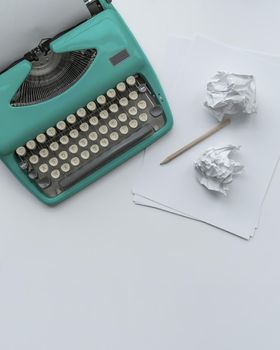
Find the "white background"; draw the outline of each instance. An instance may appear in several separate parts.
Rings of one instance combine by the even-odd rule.
[[[279,324],[280,318],[280,239],[279,220],[280,170],[274,181],[266,201],[260,227],[254,239],[248,242],[203,224],[150,209],[133,206],[131,192],[139,166],[139,156],[57,208],[46,208],[25,191],[1,164],[0,175],[0,350],[78,350],[171,350],[252,350],[280,350]],[[142,45],[160,76],[165,74],[163,59],[168,35],[191,36],[197,32],[245,48],[280,54],[279,36],[280,32],[280,4],[278,0],[236,0],[232,2],[224,0],[140,0],[118,0],[115,4]],[[169,52],[171,65],[174,52]],[[192,86],[177,87],[187,89]]]

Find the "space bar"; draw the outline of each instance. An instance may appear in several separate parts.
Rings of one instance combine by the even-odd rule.
[[[84,178],[103,166],[104,165],[129,149],[154,132],[153,126],[149,125],[145,125],[144,127],[134,133],[112,148],[105,152],[99,157],[89,162],[72,174],[65,178],[61,180],[59,184],[62,189],[65,190],[76,184]]]

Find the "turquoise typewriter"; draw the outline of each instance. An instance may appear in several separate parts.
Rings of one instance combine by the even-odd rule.
[[[0,155],[1,159],[22,184],[40,200],[48,205],[55,205],[68,198],[114,169],[156,141],[172,128],[172,116],[166,98],[154,71],[134,37],[118,13],[109,0],[87,0],[86,4],[91,14],[90,18],[53,38],[42,40],[38,46],[0,74]]]

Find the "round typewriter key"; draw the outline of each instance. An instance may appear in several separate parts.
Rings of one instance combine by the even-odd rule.
[[[71,145],[69,148],[69,152],[73,154],[76,154],[78,151],[78,146],[75,144]]]
[[[51,184],[51,181],[49,177],[45,177],[43,178],[38,180],[38,185],[42,190],[43,188],[43,190],[48,188]]]
[[[105,125],[103,125],[99,128],[99,132],[103,135],[107,134],[108,132],[108,127]]]
[[[51,173],[51,177],[54,179],[59,179],[60,177],[60,171],[58,169],[54,169]]]
[[[51,143],[49,147],[50,147],[50,150],[54,152],[58,151],[59,147],[59,144],[56,142],[52,142],[54,143]]]
[[[47,138],[46,139],[46,135],[42,133],[43,134],[39,134],[36,138],[37,142],[43,144],[41,143],[45,143]]]
[[[133,129],[134,129],[138,127],[138,121],[134,119],[129,122],[129,126]]]
[[[44,174],[48,172],[49,168],[47,164],[43,163],[45,164],[40,165],[39,170],[40,172]]]
[[[108,139],[106,138],[104,138],[100,140],[100,145],[103,147],[108,147],[109,143]]]
[[[109,89],[107,92],[107,96],[112,99],[116,97],[116,91],[113,89]]]
[[[127,126],[125,125],[121,127],[120,130],[121,134],[125,135],[128,134],[129,130]]]
[[[102,111],[101,111],[99,115],[100,115],[100,118],[104,120],[107,119],[108,119],[109,115],[108,111],[104,110]]]
[[[140,84],[138,87],[138,91],[141,93],[145,93],[147,91],[147,87],[146,84]]]
[[[88,142],[86,138],[83,138],[79,140],[79,143],[80,147],[84,147],[83,148],[88,146]]]
[[[57,129],[60,131],[62,131],[66,129],[66,123],[63,121],[59,121],[56,125]]]
[[[67,122],[70,124],[75,124],[77,120],[76,116],[73,114],[69,115],[67,118]]]
[[[75,157],[71,159],[71,164],[74,166],[79,166],[80,164],[80,159],[77,157]]]
[[[120,82],[117,86],[117,90],[120,92],[125,92],[126,90],[126,86],[124,82]]]
[[[34,180],[37,179],[38,175],[38,174],[35,170],[31,170],[28,175],[30,179]]]
[[[129,101],[128,100],[126,97],[124,97],[119,100],[119,104],[123,107],[129,106],[128,105]]]
[[[19,157],[24,157],[25,156],[27,152],[26,153],[26,148],[24,147],[21,147],[17,148],[16,152]]]
[[[49,153],[48,149],[44,148],[45,149],[41,149],[39,153],[39,155],[43,158],[47,158],[49,154]]]
[[[89,130],[89,126],[88,123],[82,123],[80,126],[80,130],[83,132],[87,132]]]
[[[131,77],[128,77],[126,81],[129,86],[134,86],[136,84],[136,80],[134,76],[129,76]]]
[[[59,158],[62,160],[66,160],[68,157],[68,153],[65,151],[63,151],[59,153]]]
[[[79,131],[76,129],[72,129],[74,130],[71,130],[69,134],[72,139],[77,139],[79,136]]]
[[[139,109],[143,110],[147,108],[147,104],[145,100],[140,100],[142,101],[139,101],[138,105]]]
[[[106,104],[106,97],[103,95],[102,95],[98,97],[97,100],[97,101],[99,105],[103,105]]]
[[[138,111],[137,112],[137,108],[135,107],[131,107],[129,110],[129,114],[132,116],[136,116]]]
[[[38,164],[39,160],[39,157],[36,155],[32,155],[29,159],[30,163],[33,165],[34,165]]]
[[[129,98],[134,101],[138,99],[138,93],[136,91],[132,91],[129,95]]]
[[[28,169],[29,165],[27,161],[21,161],[19,164],[20,169],[24,170],[25,171]]]
[[[127,115],[125,113],[121,113],[123,114],[120,114],[118,118],[120,120],[118,121],[125,122],[127,121]]]
[[[110,135],[110,139],[113,141],[117,141],[119,138],[119,136],[117,132],[112,132]]]
[[[70,171],[70,165],[68,163],[64,163],[63,165],[62,163],[61,170],[65,173],[66,173]]]
[[[69,137],[65,135],[66,136],[62,136],[60,139],[60,143],[64,145],[67,145],[69,142]]]
[[[81,108],[77,110],[77,113],[78,117],[82,118],[86,117],[87,113],[85,109],[83,108]]]
[[[97,117],[95,116],[93,117],[91,117],[89,121],[92,126],[94,126],[98,125],[99,121]]]
[[[96,154],[97,153],[99,152],[99,146],[95,144],[96,145],[92,145],[90,149],[92,153]]]
[[[148,115],[146,113],[142,113],[141,115],[140,113],[139,120],[142,122],[147,122],[148,118]]]
[[[119,109],[118,105],[116,104],[112,104],[109,108],[109,110],[113,113],[117,113]]]
[[[96,109],[96,103],[93,101],[92,101],[88,103],[87,106],[88,110],[91,112],[95,111]]]
[[[54,157],[49,160],[49,164],[53,167],[57,166],[58,164],[58,159],[55,157]]]
[[[111,119],[109,122],[109,126],[112,128],[116,128],[118,125],[118,123],[116,119]]]
[[[31,140],[26,143],[26,147],[30,150],[35,150],[36,148],[36,142],[33,140]]]
[[[92,141],[96,141],[98,137],[98,134],[95,132],[91,132],[89,135],[89,139]]]
[[[54,137],[56,134],[56,129],[52,127],[50,128],[46,131],[46,132],[49,137]]]
[[[81,154],[81,158],[85,160],[88,160],[90,156],[90,153],[87,151],[83,151]]]

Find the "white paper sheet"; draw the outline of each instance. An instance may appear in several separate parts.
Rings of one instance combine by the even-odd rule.
[[[139,180],[134,190],[137,193],[154,201],[201,220],[248,239],[254,232],[259,216],[259,211],[278,158],[278,149],[279,145],[277,133],[279,126],[278,118],[279,112],[277,97],[277,87],[280,80],[280,71],[276,65],[270,64],[263,59],[256,55],[225,47],[221,45],[201,39],[195,43],[193,59],[188,60],[188,49],[184,50],[184,40],[173,40],[172,52],[177,52],[176,57],[170,65],[174,83],[170,85],[168,90],[175,117],[175,127],[171,134],[148,151],[143,171],[150,179],[149,184]],[[259,88],[258,97],[260,109],[258,115],[249,117],[247,121],[236,121],[231,127],[200,145],[166,167],[162,169],[158,164],[165,156],[210,128],[213,124],[207,112],[201,106],[204,97],[205,89],[204,82],[216,71],[221,69],[246,74],[255,74]],[[220,201],[199,187],[195,181],[192,162],[201,151],[224,140],[243,145],[244,154],[240,157],[247,169],[243,179],[236,180],[232,194],[227,202],[223,197]],[[188,73],[187,65],[192,67]],[[276,144],[272,145],[272,139]]]
[[[21,1],[1,0],[0,30],[0,45],[1,49],[0,62],[0,71],[4,69],[10,64],[38,45],[43,38],[50,38],[78,23],[90,17],[90,14],[83,0],[61,0],[57,1],[53,0],[44,1],[32,0]]]

